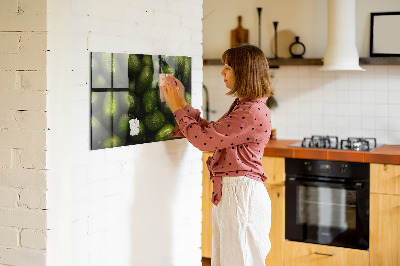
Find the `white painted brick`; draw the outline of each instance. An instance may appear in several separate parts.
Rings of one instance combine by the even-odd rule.
[[[0,208],[0,226],[26,228],[33,229],[46,230],[46,212],[41,210],[29,210],[22,208],[9,209],[7,208]]]
[[[108,226],[110,226],[107,221],[108,221],[108,216],[111,214],[107,212],[102,212],[104,213],[99,213],[92,215],[88,218],[88,234],[92,234],[99,231],[103,231],[107,229]]]
[[[0,149],[0,169],[9,168],[11,167],[11,154],[9,149]]]
[[[6,186],[18,188],[46,189],[46,170],[30,169],[24,169],[0,169],[0,186]]]
[[[10,90],[15,88],[16,81],[15,76],[16,78],[15,71],[7,71],[4,69],[0,67],[0,81],[1,79],[0,86],[0,90]],[[0,108],[1,110],[1,106],[0,104]]]
[[[18,247],[19,233],[18,229],[14,228],[0,227],[0,246],[7,247]],[[1,264],[1,259],[0,262]]]
[[[4,0],[1,2],[1,6],[0,13],[2,15],[8,13],[14,13],[18,11],[18,1],[8,0]]]
[[[46,107],[46,96],[45,92],[25,91],[6,90],[2,90],[0,93],[0,109],[24,110],[28,110],[45,111]]]
[[[46,138],[46,131],[22,131],[10,129],[11,130],[0,130],[0,138],[4,142],[2,146],[7,149],[26,149],[39,150],[45,148]]]
[[[20,34],[16,32],[0,32],[0,41],[1,39],[0,46],[0,54],[14,54],[18,52],[20,38]]]
[[[20,14],[20,15],[15,12],[1,14],[2,19],[0,21],[0,31],[46,31],[46,14]]]
[[[28,169],[45,169],[46,167],[46,151],[42,150],[33,150],[24,149],[21,153],[21,167]]]
[[[41,249],[46,249],[46,231],[34,230],[23,229],[21,232],[21,246],[26,248]]]
[[[31,250],[16,248],[0,247],[0,253],[1,263],[7,265],[7,266],[12,265],[22,265],[37,266],[41,266],[46,265],[46,257],[44,252],[42,251]]]
[[[3,187],[0,187],[0,207],[4,207],[11,208],[17,207],[18,197],[18,190],[14,188],[5,187],[1,186]]]
[[[30,209],[45,209],[46,207],[46,191],[44,190],[40,190],[22,189],[20,193],[20,198],[19,205],[22,206],[26,207]]]
[[[46,90],[46,72],[44,71],[17,71],[15,72],[16,78],[16,84],[15,88],[18,89],[23,90],[44,91]]]
[[[38,130],[42,130],[46,129],[47,123],[46,117],[46,113],[42,111],[34,111],[26,110],[28,111],[6,110],[0,111],[0,116],[1,128],[14,129],[25,129]]]
[[[44,71],[46,68],[46,56],[45,51],[41,52],[26,54],[0,54],[0,69],[5,70],[40,70]]]
[[[46,14],[47,8],[47,1],[43,0],[38,0],[34,2],[27,0],[20,0],[20,7],[23,11],[23,14]]]

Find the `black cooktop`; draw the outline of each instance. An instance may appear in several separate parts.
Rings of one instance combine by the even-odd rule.
[[[310,137],[305,137],[302,142],[295,143],[288,146],[295,147],[310,148],[333,149],[345,150],[364,151],[370,151],[382,145],[377,145],[376,138],[354,137],[350,137],[346,139],[341,139],[340,142],[338,136],[328,136],[314,135]]]

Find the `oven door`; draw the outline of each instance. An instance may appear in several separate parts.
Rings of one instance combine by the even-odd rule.
[[[286,176],[286,206],[285,210],[286,218],[285,229],[286,239],[296,241],[352,248],[367,250],[369,245],[369,187],[368,183],[353,183],[322,181],[317,179],[312,181],[304,178]]]

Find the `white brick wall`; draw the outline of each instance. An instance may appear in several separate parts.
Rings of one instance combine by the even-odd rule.
[[[185,139],[102,150],[90,151],[90,119],[89,52],[141,53],[192,56],[192,91],[193,105],[201,107],[202,61],[202,0],[116,0],[76,0],[64,1],[48,1],[48,47],[47,60],[48,114],[47,151],[48,185],[47,202],[48,214],[47,264],[60,266],[81,265],[175,265],[201,265],[201,182],[202,178],[201,153],[189,145]]]
[[[47,40],[46,27],[46,1],[36,1],[34,2],[4,0],[0,4],[0,117],[0,265],[45,265],[45,248],[47,219],[46,206],[46,125],[46,44]]]

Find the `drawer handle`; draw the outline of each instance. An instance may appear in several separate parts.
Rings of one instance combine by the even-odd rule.
[[[331,256],[332,256],[332,257],[336,255],[334,254],[321,253],[319,252],[314,252],[314,254],[318,255]]]

